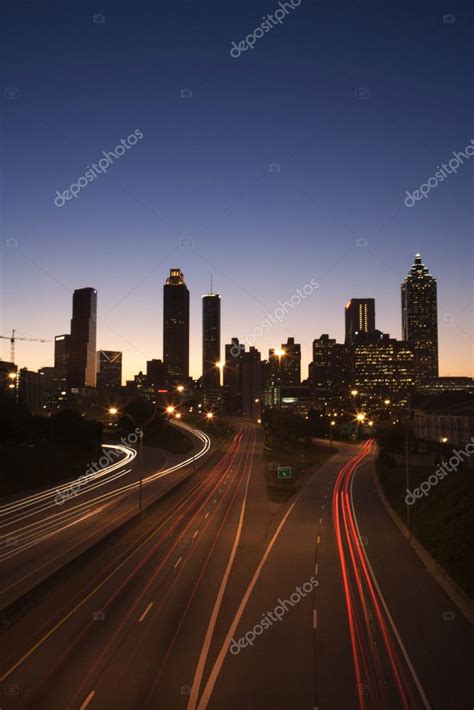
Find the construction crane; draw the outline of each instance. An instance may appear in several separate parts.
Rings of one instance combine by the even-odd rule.
[[[12,330],[11,336],[0,335],[0,338],[10,340],[11,348],[11,362],[15,364],[15,341],[17,340],[33,342],[39,342],[44,343],[51,342],[51,340],[36,338],[24,337],[20,337],[16,336],[16,331]]]

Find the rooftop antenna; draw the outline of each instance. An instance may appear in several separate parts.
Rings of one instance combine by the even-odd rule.
[[[212,296],[213,294],[213,276],[211,272],[210,277],[210,292]]]

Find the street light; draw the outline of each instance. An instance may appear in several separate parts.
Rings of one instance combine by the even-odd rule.
[[[9,379],[14,380],[16,380],[17,376],[17,373],[13,372],[9,372],[8,375]]]
[[[177,387],[177,391],[180,393],[182,393],[184,390],[184,386],[182,385],[178,385]]]
[[[141,434],[138,438],[139,442],[138,449],[139,447],[139,510],[141,514],[143,510],[143,473],[142,469],[143,465],[143,429],[137,425],[136,421],[133,418],[126,410],[120,412],[117,407],[110,407],[108,411],[110,415],[114,416],[120,413],[126,416],[132,423],[137,429],[142,429]],[[149,423],[150,419],[147,423]]]
[[[356,416],[357,421],[359,422],[363,422],[365,419],[365,414],[363,413],[358,413]]]
[[[172,405],[168,405],[166,408],[166,412],[170,415],[174,413],[176,408]]]
[[[178,412],[175,414],[175,418],[177,419],[180,419],[182,416],[180,412]]]
[[[358,390],[356,389],[352,389],[351,391],[351,395],[354,397],[356,397],[358,394]]]
[[[368,424],[369,427],[373,427],[374,423],[373,421],[369,421]]]
[[[441,437],[441,443],[445,444],[446,443],[448,442],[448,438],[446,436],[442,436],[444,437]]]
[[[384,403],[387,407],[390,403],[390,399],[385,399],[384,402]]]
[[[208,420],[212,420],[214,416],[213,412],[210,411],[206,413],[206,417]]]

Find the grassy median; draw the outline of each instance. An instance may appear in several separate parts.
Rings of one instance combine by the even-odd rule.
[[[313,472],[336,453],[336,449],[309,444],[299,447],[278,445],[274,444],[271,448],[266,447],[264,451],[265,474],[268,497],[270,501],[279,503],[288,501]],[[291,478],[278,478],[278,467],[291,467]]]

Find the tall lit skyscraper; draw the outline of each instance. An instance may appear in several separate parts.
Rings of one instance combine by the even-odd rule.
[[[375,333],[375,300],[372,298],[361,299],[353,298],[345,305],[345,344],[353,344],[358,335],[371,336]]]
[[[71,322],[71,332],[68,344],[68,387],[79,387],[88,386],[95,387],[96,383],[96,329],[97,307],[97,291],[91,287],[74,290],[73,299],[73,314]]]
[[[221,303],[219,294],[212,294],[203,296],[202,301],[202,312],[203,318],[202,325],[203,329],[202,334],[202,354],[203,362],[202,367],[203,387],[218,387],[220,383],[220,370],[216,365],[220,360],[221,351],[220,344],[220,307]]]
[[[402,338],[411,345],[416,358],[418,373],[418,379],[431,379],[438,376],[438,338],[437,315],[437,285],[436,280],[429,272],[428,268],[424,265],[420,254],[416,254],[414,264],[401,286],[402,326]]]
[[[170,269],[170,275],[164,286],[163,312],[163,341],[164,363],[170,383],[183,383],[188,380],[189,374],[189,292],[184,280],[184,276],[180,269]]]

